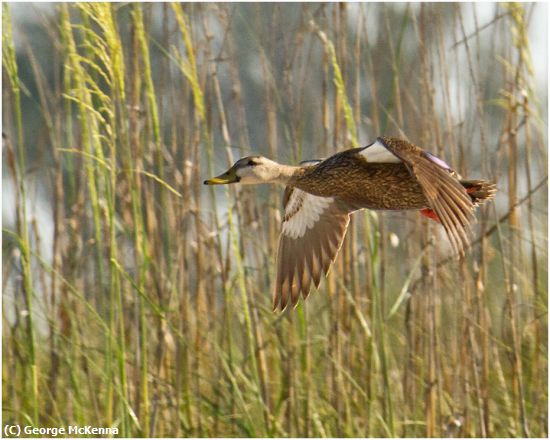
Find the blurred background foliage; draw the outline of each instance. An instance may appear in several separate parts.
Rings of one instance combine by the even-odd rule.
[[[547,436],[547,8],[546,4],[380,3],[9,4],[2,4],[3,109],[3,307],[2,393],[4,422],[62,427],[71,424],[118,427],[122,436],[292,436],[315,437],[346,436]],[[238,157],[254,152],[289,163],[329,155],[341,149],[367,144],[380,134],[406,138],[446,159],[465,177],[491,179],[499,185],[496,200],[479,210],[470,254],[455,262],[439,227],[415,213],[356,213],[333,272],[307,302],[281,314],[270,311],[282,188],[203,187],[202,180],[222,171]]]

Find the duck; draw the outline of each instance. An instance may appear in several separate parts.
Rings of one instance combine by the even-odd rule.
[[[273,295],[273,309],[282,311],[289,305],[296,306],[300,297],[307,298],[312,286],[319,287],[322,275],[327,275],[342,245],[352,214],[361,209],[399,211],[413,210],[442,225],[450,243],[453,253],[458,258],[464,257],[469,244],[468,229],[475,220],[474,211],[478,205],[494,197],[497,185],[485,180],[465,180],[443,160],[406,140],[382,136],[367,146],[341,151],[325,159],[305,161],[296,166],[282,164],[262,156],[248,156],[240,159],[223,174],[204,181],[205,185],[238,184],[250,185],[266,183],[284,185],[282,225],[278,243],[276,280]]]

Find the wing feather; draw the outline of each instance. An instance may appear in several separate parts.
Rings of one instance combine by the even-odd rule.
[[[308,296],[312,285],[318,287],[320,283],[322,274],[327,274],[342,244],[349,222],[349,214],[353,211],[343,203],[334,199],[314,196],[296,188],[286,188],[284,198],[285,211],[281,234],[279,240],[277,260],[277,275],[273,300],[273,307],[283,309],[290,304],[295,307],[301,295],[304,299]]]
[[[401,159],[407,166],[412,175],[416,177],[422,187],[430,206],[437,215],[448,236],[452,246],[458,254],[463,255],[465,250],[469,245],[467,231],[469,226],[475,219],[473,214],[474,204],[461,183],[456,177],[456,173],[442,160],[405,141],[385,137],[379,138],[387,149]]]

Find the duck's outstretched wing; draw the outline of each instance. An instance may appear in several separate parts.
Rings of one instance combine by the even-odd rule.
[[[296,188],[286,187],[284,197],[284,217],[278,245],[276,282],[273,299],[273,308],[283,310],[289,303],[295,306],[301,294],[305,299],[308,295],[312,284],[318,288],[322,273],[327,274],[342,244],[349,222],[349,216],[352,211],[345,204],[332,198],[318,197],[305,192]]]
[[[454,249],[458,254],[463,255],[470,242],[467,233],[467,228],[475,219],[473,213],[475,205],[463,186],[458,179],[455,172],[442,160],[416,146],[400,139],[382,137],[377,139],[389,151],[404,162],[413,176],[418,180],[431,207],[437,216],[444,228]]]

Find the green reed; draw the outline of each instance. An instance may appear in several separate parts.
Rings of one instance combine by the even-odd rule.
[[[545,97],[535,82],[529,37],[530,18],[540,5],[495,5],[492,20],[482,23],[476,5],[421,5],[402,8],[387,4],[259,5],[221,4],[79,4],[56,5],[50,22],[41,23],[55,56],[52,78],[32,39],[17,53],[20,20],[9,21],[12,7],[3,6],[4,119],[8,176],[16,182],[17,225],[4,228],[3,379],[4,420],[41,426],[82,425],[117,426],[121,436],[301,436],[305,437],[364,436],[546,436],[547,292],[546,167]],[[339,150],[365,144],[379,134],[403,136],[448,160],[463,176],[496,180],[499,200],[479,209],[473,248],[461,263],[447,257],[438,226],[412,213],[356,213],[331,273],[302,305],[280,313],[271,310],[281,199],[281,188],[204,187],[201,181],[222,171],[240,156],[259,153],[284,162],[310,157],[325,157]],[[44,151],[54,159],[42,178],[52,180],[51,201],[56,234],[52,262],[37,244],[49,241],[38,233],[28,205],[33,163],[30,151]],[[33,105],[42,113],[30,128]],[[30,76],[22,67],[28,58],[33,67]],[[26,99],[36,89],[39,99]]]

